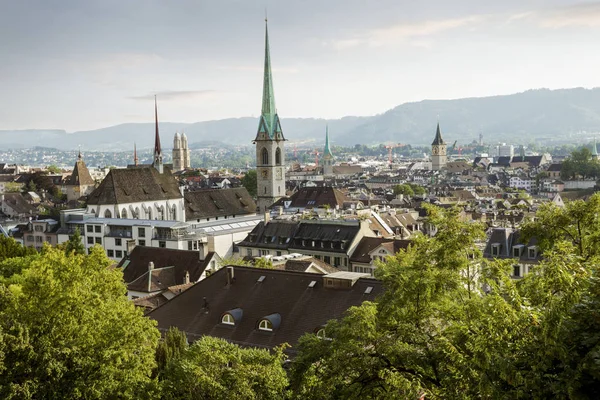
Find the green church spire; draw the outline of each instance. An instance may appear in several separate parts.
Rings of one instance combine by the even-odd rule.
[[[598,154],[597,147],[596,137],[594,135],[594,142],[592,148],[592,155],[594,158],[598,158]]]
[[[444,145],[445,143],[442,138],[440,128],[439,122],[438,121],[436,135],[432,145]]]
[[[282,133],[278,115],[276,110],[273,83],[271,64],[267,19],[265,19],[265,56],[264,63],[263,86],[263,91],[261,117],[256,140],[285,140]]]
[[[324,157],[330,156],[328,157],[333,157],[333,155],[330,148],[328,130],[328,125],[326,125],[326,135],[324,153]]]

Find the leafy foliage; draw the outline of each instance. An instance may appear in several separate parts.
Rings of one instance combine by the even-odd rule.
[[[242,185],[246,188],[249,194],[254,198],[257,194],[257,174],[256,170],[249,170],[241,179],[241,181]]]
[[[110,263],[100,248],[94,248],[90,256],[74,255],[68,257],[60,250],[45,247],[42,255],[33,259],[24,274],[22,284],[18,286],[0,285],[0,343],[4,343],[3,354],[4,371],[0,376],[0,398],[59,398],[63,399],[140,398],[141,393],[148,393],[152,386],[150,375],[154,365],[154,352],[159,335],[154,322],[144,317],[127,299],[121,273],[117,270],[107,268]]]
[[[81,255],[81,254],[85,254],[85,247],[83,244],[80,232],[78,227],[76,227],[75,231],[72,236],[71,235],[65,245],[65,255],[69,255],[73,253]]]
[[[163,399],[281,399],[285,397],[285,391],[288,383],[286,374],[282,367],[282,363],[284,359],[283,348],[276,348],[273,353],[263,349],[243,348],[221,339],[205,336],[184,350],[180,356],[174,359],[168,364],[164,373],[163,388]]]

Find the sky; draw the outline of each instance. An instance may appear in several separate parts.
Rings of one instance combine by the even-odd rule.
[[[516,93],[535,88],[599,87],[600,83],[600,1],[530,0],[483,1],[479,0],[194,0],[0,0],[0,129],[64,129],[69,132],[94,129],[130,122],[151,122],[153,118],[153,95],[157,93],[160,121],[190,122],[260,115],[264,48],[265,9],[267,9],[275,94],[278,112],[281,117],[339,118],[348,115],[377,115],[402,103],[431,99],[447,99]]]

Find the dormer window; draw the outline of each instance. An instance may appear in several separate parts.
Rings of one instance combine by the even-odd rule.
[[[281,317],[279,313],[275,313],[269,315],[265,317],[260,320],[258,325],[258,329],[262,331],[270,332],[278,328],[281,322]]]
[[[235,308],[224,313],[221,318],[221,323],[225,325],[228,325],[233,326],[240,322],[242,318],[243,314],[243,310],[240,308]]]
[[[524,246],[522,245],[516,245],[518,246],[513,246],[513,257],[518,258],[522,255],[523,250]]]
[[[262,320],[261,320],[259,325],[259,329],[265,331],[272,331],[273,329],[272,323],[268,320],[264,319]]]
[[[537,246],[531,246],[529,247],[528,248],[528,258],[531,259],[535,259],[537,255]]]
[[[501,244],[499,243],[493,243],[491,246],[491,254],[496,257],[500,255],[500,250]]]

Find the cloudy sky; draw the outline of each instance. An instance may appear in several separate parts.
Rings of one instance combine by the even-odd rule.
[[[408,101],[508,94],[534,88],[600,87],[600,2],[582,2],[559,0],[514,0],[492,1],[470,0],[218,0],[0,0],[0,129],[59,128],[70,131],[92,129],[128,122],[147,122],[153,119],[152,94],[158,93],[161,121],[186,122],[259,115],[264,41],[264,12],[267,5],[277,107],[281,117],[311,117],[334,118],[350,115],[373,115]]]

